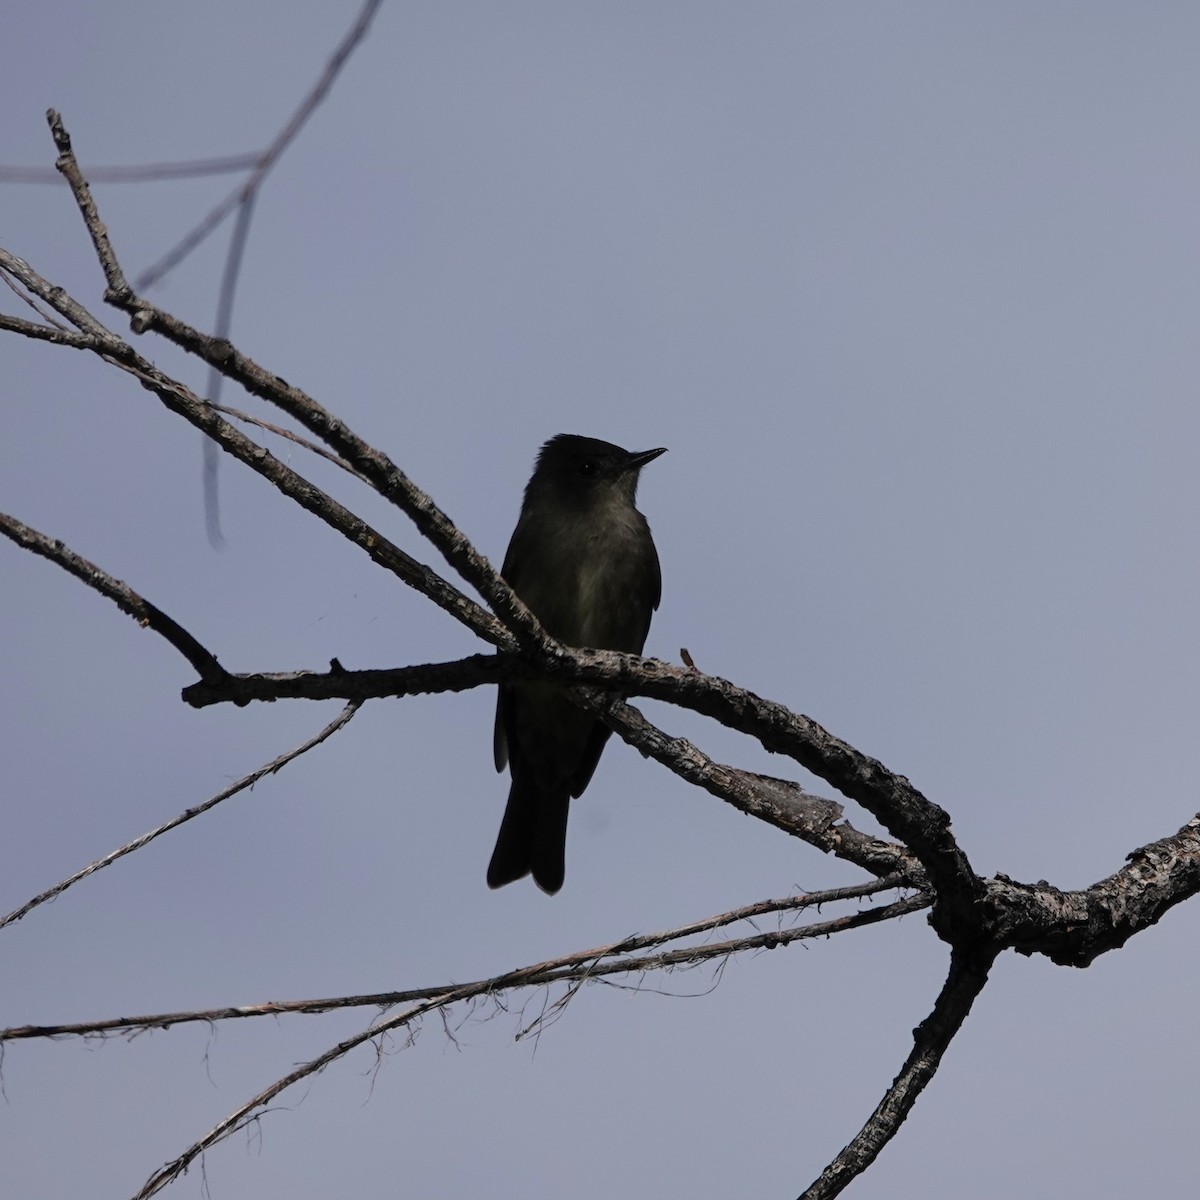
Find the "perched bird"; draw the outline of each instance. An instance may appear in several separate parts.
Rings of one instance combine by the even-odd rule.
[[[662,590],[659,561],[647,521],[634,505],[640,469],[665,452],[665,448],[633,453],[605,441],[560,433],[542,446],[503,565],[502,575],[550,634],[567,645],[641,653]],[[530,874],[542,890],[553,895],[564,880],[566,830],[570,800],[580,796],[588,785],[611,730],[571,702],[554,684],[509,683],[500,685],[494,739],[496,770],[509,767],[512,781],[506,809],[486,878],[490,887],[497,888]]]

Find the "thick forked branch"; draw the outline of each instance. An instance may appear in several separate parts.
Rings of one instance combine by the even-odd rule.
[[[907,845],[937,888],[940,902],[954,918],[953,928],[975,929],[982,886],[953,837],[947,813],[927,799],[906,780],[826,731],[818,723],[718,677],[625,653],[562,647],[553,660],[539,663],[517,655],[479,656],[450,663],[403,669],[413,674],[406,681],[384,672],[289,673],[284,675],[230,675],[218,685],[195,684],[184,691],[184,699],[198,706],[218,702],[242,703],[280,698],[361,698],[397,693],[392,688],[410,683],[413,691],[454,690],[509,678],[547,678],[563,683],[584,684],[627,695],[640,695],[688,708],[758,740],[767,750],[787,755],[867,809],[899,841]]]

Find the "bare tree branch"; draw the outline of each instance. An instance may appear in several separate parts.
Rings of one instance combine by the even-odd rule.
[[[9,316],[5,314],[0,314],[0,331],[11,332],[36,340],[40,340],[76,349],[89,350],[94,349],[94,339],[89,336],[66,329],[58,325],[48,326]]]
[[[844,819],[842,805],[804,791],[795,782],[754,773],[716,762],[686,739],[669,737],[628,704],[589,692],[587,707],[596,713],[628,743],[693,784],[730,803],[735,809],[800,838],[813,847],[851,862],[882,878],[904,878],[910,886],[924,887],[926,877],[917,859],[900,845],[864,834]]]
[[[1127,855],[1127,866],[1084,890],[1062,891],[1043,881],[1028,886],[1001,875],[987,882],[987,899],[984,906],[993,925],[995,939],[1025,955],[1040,954],[1061,965],[1086,967],[1102,954],[1122,947],[1130,937],[1156,924],[1169,910],[1200,892],[1200,812],[1174,834],[1141,847]]]
[[[510,648],[514,643],[512,635],[498,620],[426,566],[421,564],[324,492],[219,417],[208,404],[178,382],[165,375],[94,318],[79,302],[49,283],[22,260],[0,248],[0,267],[95,341],[86,347],[113,365],[133,375],[169,409],[198,428],[281,491],[362,549],[377,563],[426,596],[488,642]]]
[[[720,678],[635,655],[562,646],[552,659],[535,661],[518,656],[477,656],[452,663],[406,668],[401,672],[300,672],[271,675],[229,675],[214,685],[199,683],[184,690],[184,700],[198,706],[222,701],[239,703],[278,698],[366,698],[396,694],[395,685],[413,691],[460,690],[478,683],[520,678],[544,678],[558,682],[586,684],[626,695],[640,695],[688,708],[758,740],[769,751],[785,754],[870,811],[898,841],[909,847],[936,886],[940,904],[946,904],[956,923],[947,926],[947,939],[977,927],[975,910],[984,890],[951,834],[948,814],[929,801],[906,780],[834,736],[813,721]],[[576,691],[572,697],[586,707],[599,704]]]
[[[656,970],[674,966],[689,966],[749,949],[772,949],[800,939],[817,937],[897,917],[929,905],[926,897],[919,895],[881,908],[871,909],[842,918],[795,929],[709,945],[696,946],[640,958],[623,959],[616,963],[590,962],[562,970],[544,963],[477,983],[454,986],[335,1045],[316,1058],[285,1075],[239,1106],[204,1136],[149,1178],[134,1200],[146,1200],[186,1171],[195,1159],[253,1119],[269,1103],[294,1084],[321,1071],[357,1047],[409,1025],[426,1014],[457,1003],[496,995],[502,991],[564,982],[577,983],[612,974]]]
[[[479,655],[455,661],[388,670],[270,675],[230,675],[215,684],[197,683],[184,690],[184,700],[197,705],[281,698],[344,699],[458,690],[503,680],[545,678],[584,684],[568,691],[574,700],[598,715],[639,750],[746,812],[875,872],[911,871],[914,861],[902,847],[873,839],[837,821],[836,806],[778,781],[717,764],[682,739],[671,738],[610,694],[642,695],[689,708],[758,739],[769,750],[781,750],[854,799],[853,789],[843,786],[847,770],[861,761],[859,784],[882,787],[885,802],[890,779],[910,786],[809,720],[717,677],[618,652],[565,648],[554,663],[544,668],[516,655]],[[1198,815],[1174,834],[1135,851],[1128,866],[1084,891],[1064,892],[1047,883],[1025,885],[1006,878],[975,881],[979,897],[947,939],[965,944],[985,940],[1029,954],[1040,953],[1061,964],[1084,966],[1158,920],[1170,908],[1200,892],[1200,819]],[[911,881],[932,880],[932,874],[911,874]]]
[[[719,764],[684,739],[672,738],[646,720],[636,709],[587,688],[573,688],[570,696],[608,723],[625,741],[679,775],[742,811],[879,876],[902,873],[917,887],[925,877],[918,860],[900,845],[868,836],[842,819],[841,805],[805,792],[793,783]],[[375,698],[457,691],[518,678],[539,679],[543,673],[527,660],[514,656],[477,655],[454,661],[387,669],[243,675],[230,675],[213,685],[202,682],[184,688],[183,699],[199,708],[218,702],[245,703],[286,698],[365,700]],[[629,677],[617,663],[618,682],[611,682],[612,670],[590,682],[629,691]],[[665,665],[649,659],[657,668]]]
[[[0,269],[0,277],[8,288],[16,295],[18,299],[41,317],[42,321],[58,330],[66,331],[67,327],[56,319],[49,311],[4,271]],[[9,331],[25,333],[30,336],[39,336],[42,331],[40,326],[17,321],[14,317],[14,324]]]
[[[895,1135],[921,1093],[937,1071],[946,1050],[965,1020],[976,998],[985,986],[995,954],[995,949],[956,950],[952,951],[949,974],[930,1014],[914,1031],[914,1047],[901,1070],[860,1132],[829,1165],[812,1185],[801,1194],[798,1200],[827,1200],[840,1194],[850,1182],[870,1166],[883,1148]]]
[[[51,284],[37,273],[25,260],[0,249],[0,272],[26,289],[32,297],[42,300],[78,329],[90,336],[91,340],[80,348],[85,348],[103,356],[105,340],[114,336],[82,305],[62,289]],[[13,332],[27,333],[24,328],[14,328]]]
[[[0,928],[20,920],[36,907],[59,896],[74,884],[123,857],[139,849],[166,833],[208,811],[217,805],[255,784],[267,775],[276,773],[288,764],[323,742],[346,725],[359,709],[360,705],[352,702],[346,706],[336,718],[315,735],[298,746],[265,764],[209,799],[184,811],[169,821],[143,834],[83,868],[0,918]]]
[[[631,936],[606,945],[574,953],[472,983],[428,986],[405,990],[165,1013],[68,1024],[12,1027],[0,1030],[0,1042],[45,1038],[110,1036],[184,1024],[287,1014],[318,1014],[341,1009],[364,1007],[386,1009],[397,1005],[440,998],[465,987],[475,995],[492,994],[517,986],[538,986],[662,968],[684,966],[752,949],[768,949],[797,940],[825,936],[928,908],[929,898],[920,893],[884,906],[804,927],[692,947],[669,956],[629,957],[634,953],[705,933],[728,925],[776,913],[797,912],[908,886],[898,878],[762,901],[657,933]]]
[[[200,644],[194,637],[154,605],[145,600],[125,584],[109,575],[94,564],[78,555],[57,539],[52,539],[10,516],[0,513],[0,533],[24,548],[55,563],[110,600],[144,627],[149,628],[160,635],[184,657],[204,680],[216,683],[226,674],[213,654]]]
[[[757,739],[766,749],[786,754],[874,814],[899,842],[910,847],[943,902],[946,873],[937,878],[907,834],[913,820],[932,828],[924,844],[954,844],[947,815],[923,816],[924,799],[907,781],[833,736],[814,722],[720,678],[633,655],[564,647],[554,661],[542,667],[516,655],[481,656],[387,671],[230,675],[215,684],[197,683],[184,690],[184,700],[195,705],[283,698],[357,698],[458,690],[508,679],[545,678],[588,685],[571,689],[572,698],[601,717],[634,746],[737,807],[875,872],[905,870],[912,861],[901,847],[867,838],[845,825],[833,825],[835,815],[810,806],[799,818],[745,774],[710,762],[693,747],[658,730],[633,710],[588,690],[643,696],[686,707]],[[937,927],[947,941],[969,943],[983,937],[1080,966],[1158,920],[1164,911],[1200,890],[1200,847],[1194,822],[1176,834],[1139,852],[1135,865],[1113,876],[1100,893],[1064,893],[1046,884],[1033,887],[1006,880],[990,884],[974,876],[968,893],[957,891],[959,879],[950,871],[949,895],[959,897],[954,924]],[[907,804],[912,795],[921,802],[892,811],[893,797]]]
[[[68,181],[107,280],[106,301],[132,316],[132,327],[138,334],[153,329],[253,393],[283,409],[370,481],[377,492],[403,511],[462,577],[482,594],[504,625],[542,655],[554,656],[557,646],[507,584],[425,492],[420,489],[383,453],[371,446],[309,396],[254,363],[223,338],[208,337],[135,294],[126,279],[74,155],[69,136],[57,111],[46,114],[59,155],[57,167]]]

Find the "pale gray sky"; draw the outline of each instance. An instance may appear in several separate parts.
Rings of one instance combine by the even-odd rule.
[[[1092,882],[1196,811],[1200,245],[1200,8],[1193,4],[393,3],[260,197],[235,315],[235,340],[390,453],[498,561],[538,444],[560,430],[671,452],[645,472],[639,498],[661,549],[665,590],[646,653],[696,663],[805,713],[910,779],[947,810],[976,869],[1071,887]],[[483,878],[507,788],[490,763],[491,692],[377,703],[305,761],[0,932],[0,1023],[47,1022],[464,980],[799,888],[857,882],[861,875],[738,815],[614,742],[572,819],[566,888],[551,900],[527,884],[489,893]],[[713,993],[689,1000],[590,987],[535,1046],[513,1042],[519,1014],[463,1024],[456,1049],[434,1023],[375,1075],[368,1051],[340,1063],[205,1163],[213,1197],[793,1197],[858,1129],[901,1063],[945,973],[946,951],[921,918],[731,963]],[[227,548],[215,554],[204,539],[197,437],[128,380],[77,354],[1,338],[0,505],[129,581],[238,669],[397,665],[472,652],[466,633],[233,463],[221,474]],[[906,1128],[852,1193],[856,1198],[1179,1195],[1194,1185],[1198,910],[1193,903],[1082,973],[1007,955]],[[6,832],[0,844],[0,911],[211,793],[317,730],[337,709],[300,703],[194,712],[177,700],[191,676],[175,653],[56,568],[0,544]],[[51,165],[43,109],[60,108],[84,163],[131,163],[252,151],[273,137],[354,17],[352,3],[17,5],[6,15],[0,162]],[[124,1196],[248,1095],[365,1023],[351,1014],[171,1031],[102,1045],[23,1043],[5,1052],[0,1193],[26,1200]],[[103,281],[65,189],[3,185],[2,243],[100,312]],[[232,185],[224,179],[95,189],[128,270],[150,264]],[[173,273],[154,298],[200,326],[211,326],[224,234]],[[647,703],[646,713],[726,762],[804,777],[700,719]],[[430,552],[399,516],[296,450],[291,458],[428,562]],[[204,371],[149,341],[143,351],[198,386]],[[659,980],[684,995],[708,990],[711,971]],[[166,1194],[200,1197],[198,1171]]]

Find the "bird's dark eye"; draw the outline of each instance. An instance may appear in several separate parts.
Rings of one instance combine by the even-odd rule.
[[[591,460],[583,460],[579,466],[579,472],[581,475],[588,476],[595,474],[596,468],[595,462]]]

